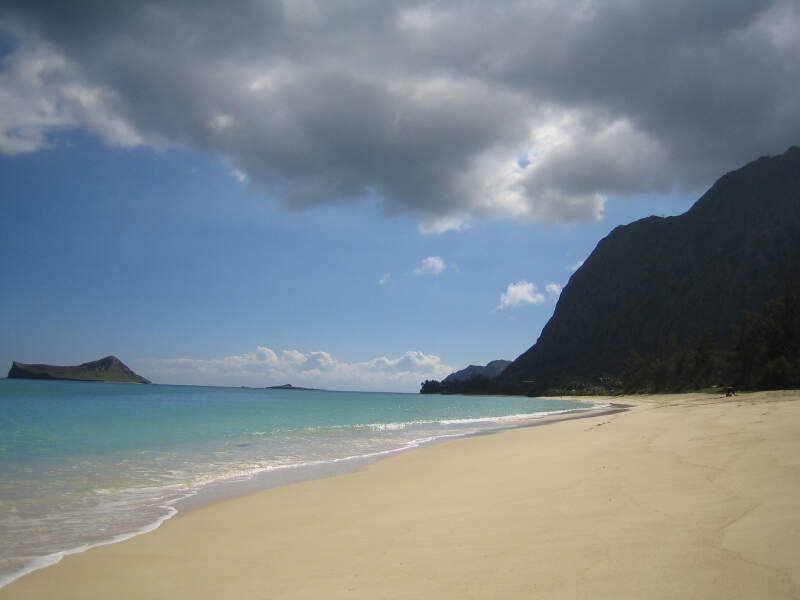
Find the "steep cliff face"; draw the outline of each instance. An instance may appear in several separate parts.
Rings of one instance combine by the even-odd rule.
[[[633,348],[644,355],[654,352],[673,335],[679,340],[708,333],[718,344],[727,345],[734,326],[743,312],[760,310],[767,301],[783,294],[786,284],[800,285],[800,148],[794,146],[781,156],[759,159],[720,178],[686,214],[668,218],[650,217],[614,229],[597,247],[564,288],[551,320],[545,326],[536,344],[510,364],[497,380],[510,384],[526,381],[538,389],[561,385],[569,381],[594,379],[604,374],[618,374]]]
[[[85,381],[98,381],[147,384],[151,381],[138,375],[115,356],[109,356],[98,360],[75,366],[58,366],[42,364],[25,364],[14,361],[7,378],[28,379],[72,380]]]

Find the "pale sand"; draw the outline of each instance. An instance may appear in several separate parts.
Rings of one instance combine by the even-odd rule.
[[[360,472],[263,491],[184,513],[154,532],[64,559],[57,565],[30,574],[0,590],[0,598],[109,598],[190,599],[311,598],[638,598],[800,598],[800,395],[800,391],[736,396],[732,401],[701,395],[622,399],[637,405],[629,412],[569,421],[443,443],[383,460]]]

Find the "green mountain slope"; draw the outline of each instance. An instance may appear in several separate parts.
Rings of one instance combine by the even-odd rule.
[[[75,366],[57,366],[41,364],[25,364],[14,361],[7,378],[94,381],[149,384],[150,381],[138,375],[113,355],[98,360]]]

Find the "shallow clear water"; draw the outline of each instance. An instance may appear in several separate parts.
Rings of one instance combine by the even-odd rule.
[[[446,437],[464,435],[505,426],[533,415],[589,408],[592,404],[568,403],[554,399],[250,389],[44,381],[0,380],[0,586],[20,573],[57,560],[63,553],[113,541],[151,529],[175,513],[174,504],[213,483],[240,481],[264,473],[353,460],[403,450]]]

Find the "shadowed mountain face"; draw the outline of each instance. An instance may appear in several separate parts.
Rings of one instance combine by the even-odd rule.
[[[138,375],[113,355],[98,360],[75,366],[57,366],[41,364],[25,364],[14,361],[7,378],[91,381],[95,381],[148,384],[150,381]]]
[[[644,355],[653,354],[674,335],[679,340],[709,334],[716,343],[726,347],[743,311],[759,311],[767,301],[783,295],[786,285],[800,284],[800,148],[794,146],[781,156],[759,159],[720,178],[686,214],[669,218],[651,217],[614,229],[597,247],[564,288],[552,318],[544,328],[536,344],[510,364],[497,380],[510,388],[524,383],[532,390],[543,390],[575,380],[593,381],[603,375],[618,375],[633,349]]]
[[[489,379],[493,379],[499,375],[512,362],[510,361],[501,359],[492,361],[484,366],[474,365],[470,365],[464,369],[452,373],[445,378],[441,383],[446,383],[456,381],[467,381],[474,377],[485,377]]]

